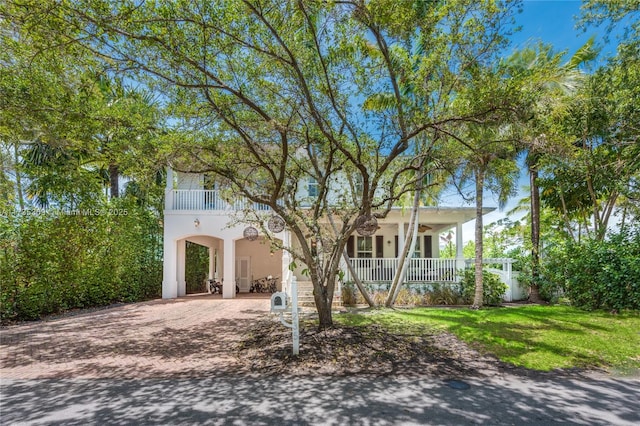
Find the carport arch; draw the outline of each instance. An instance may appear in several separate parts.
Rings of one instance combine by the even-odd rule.
[[[195,234],[186,234],[173,239],[165,237],[164,248],[164,256],[163,277],[162,298],[167,299],[181,297],[186,295],[185,267],[186,263],[186,240],[208,247],[210,252],[209,278],[223,279],[224,284],[229,283],[233,285],[223,285],[223,298],[235,298],[236,272],[235,268],[236,252],[239,240],[246,246],[246,241],[243,236],[233,237],[227,236]],[[273,253],[274,263],[272,265],[274,272],[279,269],[279,273],[265,273],[265,275],[271,275],[283,277],[288,269],[281,251]],[[254,256],[271,257],[268,247],[266,253],[258,253]],[[214,264],[214,254],[217,250],[218,265]],[[260,244],[260,240],[249,244]],[[218,276],[214,274],[217,266]]]
[[[190,241],[209,248],[209,278],[216,278],[214,273],[216,266],[214,263],[214,254],[217,250],[219,256],[223,254],[221,248],[223,245],[223,241],[220,237],[208,235],[199,235],[189,234],[173,239],[165,239],[164,246],[163,273],[163,282],[162,297],[166,299],[170,298],[174,298],[186,295],[185,264],[186,266],[186,242]],[[221,264],[218,264],[218,270]]]

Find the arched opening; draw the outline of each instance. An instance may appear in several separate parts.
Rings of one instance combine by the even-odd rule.
[[[268,239],[261,236],[254,240],[237,237],[240,232],[226,232],[221,236],[201,235],[186,235],[173,240],[165,240],[163,298],[174,298],[196,293],[208,293],[207,280],[214,280],[222,284],[220,289],[216,292],[215,297],[232,298],[251,294],[252,284],[261,280],[269,279],[272,285],[261,291],[267,293],[282,290],[282,280],[288,273],[288,258],[284,257],[282,250],[277,249]]]
[[[206,282],[209,276],[211,250],[206,246],[187,240],[185,254],[185,276],[186,294],[194,294],[207,292]]]

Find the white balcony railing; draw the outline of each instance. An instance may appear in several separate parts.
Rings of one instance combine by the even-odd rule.
[[[251,202],[243,198],[239,198],[232,203],[228,203],[220,197],[219,191],[215,190],[169,190],[166,194],[166,210],[195,210],[216,211],[239,210],[249,209],[260,211],[266,211],[270,209],[267,205]]]

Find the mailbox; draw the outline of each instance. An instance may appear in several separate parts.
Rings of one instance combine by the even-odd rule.
[[[274,312],[283,311],[287,309],[287,296],[285,292],[277,292],[272,294],[271,299],[271,311]]]

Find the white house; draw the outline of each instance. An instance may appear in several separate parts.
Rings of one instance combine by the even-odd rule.
[[[190,241],[208,247],[210,255],[209,278],[223,280],[223,298],[234,298],[236,294],[236,285],[224,285],[230,283],[236,283],[240,292],[248,292],[252,280],[270,276],[278,278],[280,290],[295,274],[300,282],[305,280],[302,274],[303,265],[291,272],[289,267],[292,259],[286,250],[273,249],[266,238],[259,234],[256,239],[245,237],[248,224],[236,223],[233,212],[248,207],[268,214],[269,207],[238,199],[232,204],[223,201],[217,189],[205,189],[204,176],[196,174],[177,173],[168,170],[164,217],[164,269],[162,298],[175,298],[186,294],[185,271],[186,242]],[[414,257],[411,261],[406,278],[410,282],[455,282],[455,271],[464,266],[462,224],[475,218],[475,208],[445,207],[420,207],[418,235]],[[406,234],[409,220],[409,212],[399,208],[391,211],[385,219],[379,220],[377,230],[373,236],[353,235],[348,241],[347,250],[352,263],[362,281],[379,283],[390,282],[397,264],[397,257]],[[456,259],[441,259],[439,255],[439,233],[452,228],[456,229]],[[281,241],[283,247],[296,247],[292,237],[286,228],[273,236]],[[344,265],[346,280],[351,279]],[[485,214],[495,209],[486,207]],[[314,191],[312,182],[307,190]]]

